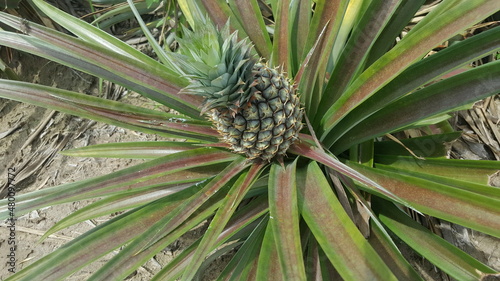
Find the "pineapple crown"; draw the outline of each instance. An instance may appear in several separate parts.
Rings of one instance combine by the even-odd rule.
[[[245,39],[238,42],[237,32],[230,33],[229,22],[224,25],[220,30],[206,18],[202,23],[196,26],[196,30],[192,31],[186,28],[183,29],[184,37],[177,39],[180,45],[179,52],[179,65],[191,82],[183,91],[184,93],[204,96],[205,100],[202,109],[203,113],[215,108],[221,109],[226,108],[236,112],[241,105],[248,102],[254,90],[253,83],[253,67],[257,60],[252,53],[253,46]]]

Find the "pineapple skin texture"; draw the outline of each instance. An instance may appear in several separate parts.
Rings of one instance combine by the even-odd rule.
[[[297,138],[302,125],[303,110],[300,106],[300,100],[291,82],[281,73],[260,62],[253,66],[252,94],[248,102],[241,105],[236,110],[227,108],[215,108],[209,111],[209,117],[222,137],[222,141],[228,144],[234,152],[245,154],[248,159],[259,159],[270,161],[276,156],[284,155],[290,146]]]

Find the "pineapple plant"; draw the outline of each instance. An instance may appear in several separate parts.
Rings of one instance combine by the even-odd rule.
[[[157,56],[154,60],[94,26],[81,21],[40,0],[32,0],[40,10],[70,32],[72,36],[29,22],[30,32],[0,30],[0,45],[41,56],[121,85],[178,112],[167,113],[46,86],[0,78],[0,97],[21,101],[143,132],[185,141],[110,143],[63,151],[69,156],[142,158],[148,161],[110,174],[18,195],[16,201],[15,217],[46,206],[93,198],[100,199],[65,218],[48,230],[43,238],[73,224],[111,213],[121,213],[26,267],[6,280],[62,280],[105,254],[121,249],[88,280],[122,280],[184,234],[204,222],[210,225],[203,235],[157,272],[152,280],[198,280],[212,260],[234,250],[231,259],[217,280],[423,280],[400,251],[401,241],[455,280],[487,280],[499,276],[497,270],[457,248],[414,220],[410,214],[422,214],[467,227],[500,238],[500,191],[487,184],[488,177],[500,168],[498,161],[446,159],[446,143],[458,137],[448,122],[450,113],[500,92],[500,27],[495,25],[427,57],[432,49],[500,10],[500,2],[493,0],[445,0],[429,8],[424,1],[322,1],[255,1],[183,0],[177,2],[188,25],[178,32],[178,51],[157,43],[132,2],[128,2]],[[23,19],[0,12],[0,21],[12,29],[21,31]],[[7,198],[0,201],[0,218],[10,216]],[[432,10],[408,31],[416,12]],[[486,56],[489,62],[477,67],[469,67],[475,61]]]
[[[182,68],[191,80],[190,85],[184,89],[185,93],[203,96],[204,100],[201,112],[206,112],[225,143],[229,145],[232,151],[245,154],[248,159],[259,159],[269,161],[276,156],[283,156],[293,142],[302,128],[302,111],[296,89],[291,81],[282,73],[257,60],[251,45],[244,40],[238,42],[237,33],[229,34],[230,30],[227,23],[221,31],[204,19],[195,33],[184,29],[185,37],[179,40],[180,44],[180,51],[183,56],[178,58],[178,62],[183,61]]]

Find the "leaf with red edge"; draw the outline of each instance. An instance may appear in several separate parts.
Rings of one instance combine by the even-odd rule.
[[[253,184],[257,179],[264,165],[263,163],[258,163],[253,165],[252,165],[248,172],[243,173],[236,181],[225,197],[222,205],[218,210],[210,224],[194,254],[194,256],[189,265],[190,268],[198,268],[202,263],[205,258],[213,249],[213,247],[216,243],[218,237],[245,195]],[[194,271],[186,271],[181,280],[186,280],[184,281],[192,280],[196,272]]]
[[[143,61],[130,55],[124,55],[108,48],[62,33],[34,23],[30,23],[30,35],[17,34],[12,32],[0,31],[0,44],[9,47],[43,57],[48,59],[116,83],[135,91],[149,98],[176,110],[183,114],[195,118],[199,118],[199,112],[198,108],[202,100],[197,96],[179,94],[180,90],[188,85],[187,79],[179,74],[174,74],[170,69],[159,63],[151,62],[150,58],[144,55]],[[0,11],[0,21],[18,30],[22,25],[20,19]]]
[[[380,185],[368,177],[361,173],[344,164],[329,154],[324,151],[317,148],[305,142],[300,143],[295,143],[290,147],[289,151],[295,154],[303,156],[316,161],[325,165],[331,168],[340,173],[358,181],[374,189],[382,196],[390,198],[396,202],[409,206],[409,204],[398,197],[393,193],[389,190]]]
[[[500,2],[496,0],[478,0],[474,2],[466,1],[449,1],[444,3],[450,4],[450,8],[442,11],[438,16],[427,16],[429,22],[421,22],[394,47],[369,67],[354,81],[350,85],[342,95],[328,110],[322,118],[318,133],[321,140],[325,139],[327,135],[335,126],[343,118],[352,110],[379,90],[407,68],[428,53],[432,48],[466,28],[482,20],[488,15],[500,9]]]
[[[303,262],[299,223],[299,213],[297,204],[296,177],[296,161],[283,167],[277,163],[272,164],[269,176],[269,207],[270,223],[274,232],[275,242],[281,267],[286,280],[306,280],[304,263]]]
[[[147,141],[145,142],[130,142],[110,143],[106,143],[65,150],[59,153],[67,156],[80,157],[98,157],[121,158],[137,158],[141,159],[156,158],[192,149],[200,148],[200,143],[168,141]]]
[[[349,166],[369,177],[378,184],[384,186],[392,193],[410,203],[413,209],[426,214],[478,230],[500,238],[500,199],[462,189],[449,185],[392,171],[372,168],[350,162],[346,162]],[[366,186],[360,186],[360,188],[368,192],[373,192],[372,189]]]
[[[0,97],[7,98],[40,106],[60,111],[66,113],[122,127],[147,133],[154,133],[169,137],[185,138],[206,141],[217,142],[219,134],[214,130],[208,122],[194,120],[177,115],[162,112],[125,104],[120,102],[109,100],[69,91],[46,86],[24,82],[0,79]]]
[[[194,177],[200,177],[203,173],[203,168],[195,173],[192,172],[176,174],[176,172],[231,161],[237,158],[237,155],[215,149],[207,148],[201,148],[170,155],[152,160],[148,162],[131,167],[102,176],[88,179],[74,183],[70,183],[29,193],[16,196],[16,214],[20,215],[32,210],[38,209],[44,207],[63,203],[115,194],[125,191],[132,188],[139,188],[159,183],[158,180],[165,182],[188,181]],[[4,203],[8,199],[4,199],[0,201],[0,218],[7,218],[9,213],[8,205]]]
[[[253,44],[260,56],[269,59],[271,52],[272,45],[270,37],[266,29],[266,27],[259,5],[256,0],[238,1],[233,0],[228,2],[233,8],[234,13],[239,15],[231,20],[239,20],[250,40]]]
[[[346,213],[336,197],[323,173],[316,162],[310,162],[308,166],[298,170],[297,179],[299,209],[302,216],[316,239],[330,261],[344,280],[397,280],[391,271],[380,257],[369,244]]]

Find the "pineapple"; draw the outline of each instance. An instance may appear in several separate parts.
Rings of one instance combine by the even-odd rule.
[[[185,93],[200,95],[205,98],[202,108],[202,114],[206,114],[222,137],[222,141],[228,144],[234,152],[245,154],[248,159],[262,159],[270,162],[275,156],[283,156],[297,137],[302,127],[303,110],[300,106],[300,101],[292,81],[276,68],[271,68],[252,54],[253,48],[246,40],[238,41],[236,32],[230,35],[228,23],[220,30],[208,22],[199,26],[195,32],[185,29],[183,38],[179,39],[181,56],[179,60],[181,67],[191,82],[189,86],[184,89]]]

